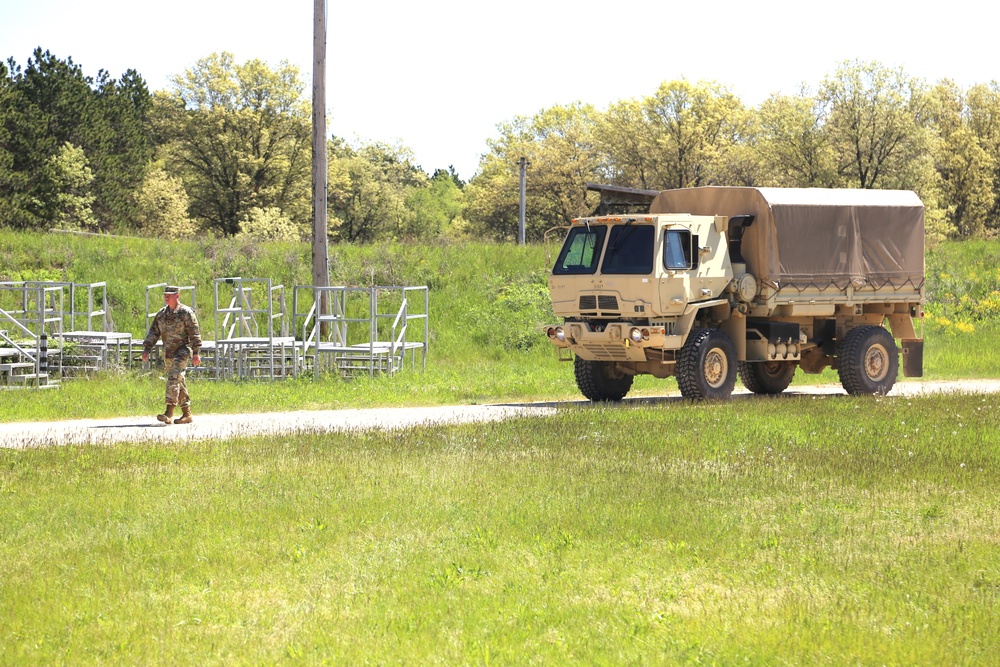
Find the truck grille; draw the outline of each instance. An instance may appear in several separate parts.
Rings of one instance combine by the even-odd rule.
[[[613,311],[617,312],[619,308],[617,297],[613,295],[581,295],[579,299],[579,309],[582,311],[593,311],[597,310],[606,311]]]
[[[612,295],[604,296],[606,295],[598,295],[598,308],[601,310],[618,310],[618,302],[616,297]]]

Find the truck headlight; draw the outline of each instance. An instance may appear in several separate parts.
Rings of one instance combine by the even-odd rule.
[[[564,342],[566,337],[564,331],[562,327],[556,327],[553,332],[553,337],[560,342]]]
[[[641,330],[637,328],[632,328],[630,332],[630,337],[633,342],[638,343],[643,340],[643,335]]]

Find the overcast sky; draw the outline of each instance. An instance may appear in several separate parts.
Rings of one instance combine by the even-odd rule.
[[[795,94],[803,82],[814,88],[844,60],[876,60],[932,82],[948,77],[964,87],[1000,79],[996,34],[1000,8],[991,2],[964,0],[936,3],[843,0],[839,2],[646,0],[507,0],[493,3],[450,0],[328,2],[328,104],[331,133],[353,140],[400,141],[413,150],[420,165],[428,172],[453,165],[463,179],[470,179],[498,123],[557,104],[583,101],[604,109],[609,102],[652,95],[661,82],[675,79],[712,80],[727,86],[746,103],[754,106],[774,92]],[[307,94],[311,94],[313,0],[176,0],[167,3],[138,0],[0,0],[0,55],[24,65],[37,45],[64,59],[71,56],[90,77],[103,68],[116,77],[131,67],[144,77],[151,91],[168,88],[169,79],[213,52],[231,51],[240,62],[256,57],[274,65],[284,59],[300,67]]]

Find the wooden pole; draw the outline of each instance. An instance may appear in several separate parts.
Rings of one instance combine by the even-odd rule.
[[[520,198],[519,203],[519,245],[525,245],[526,233],[526,168],[529,163],[525,157],[521,157],[519,161],[519,183],[520,187],[519,194]]]
[[[329,287],[328,232],[327,189],[328,173],[326,131],[326,50],[327,32],[326,28],[327,10],[326,0],[314,0],[314,25],[312,119],[312,172],[313,194],[313,236],[312,243],[313,287]],[[319,300],[317,314],[327,314],[329,309],[327,292],[313,291]]]

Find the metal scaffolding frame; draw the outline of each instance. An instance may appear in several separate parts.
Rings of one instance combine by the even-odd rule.
[[[56,374],[61,374],[63,324],[65,313],[64,289],[67,284],[36,281],[0,282],[0,378],[4,388],[33,385],[40,388],[58,386],[58,382],[50,379],[49,351],[48,347],[50,338],[59,342]]]
[[[227,277],[214,279],[216,350],[215,379],[252,379],[265,377],[271,380],[295,374],[298,361],[298,353],[294,338],[288,335],[284,286],[273,284],[270,278]]]
[[[347,376],[392,374],[404,368],[408,352],[412,368],[419,352],[422,370],[426,368],[429,345],[429,295],[427,286],[320,287],[300,285],[293,288],[291,312],[286,311],[285,288],[266,278],[225,277],[213,279],[215,340],[203,340],[201,367],[188,369],[209,379],[278,379],[308,373],[318,378],[323,371],[332,371]],[[106,370],[114,365],[131,366],[141,354],[141,338],[133,339],[133,334],[115,332],[108,303],[107,283],[34,282],[0,283],[0,387],[17,375],[18,382],[55,385],[59,381],[47,379],[50,372],[59,378]],[[167,283],[145,286],[146,326],[159,310],[160,291]],[[196,285],[179,286],[191,308],[197,309]],[[324,299],[330,304],[327,314],[320,313],[317,304]],[[85,318],[87,330],[75,330],[76,324]]]
[[[384,286],[362,287],[333,286],[329,287],[295,286],[293,294],[293,330],[296,336],[301,335],[302,369],[310,366],[318,378],[322,369],[335,370],[345,375],[373,374],[377,371],[392,375],[402,368],[407,352],[411,352],[411,365],[415,365],[417,350],[422,354],[422,368],[426,370],[426,359],[429,348],[429,296],[427,286]],[[324,298],[329,305],[327,314],[318,313],[318,305]],[[422,332],[411,324],[423,320]]]

